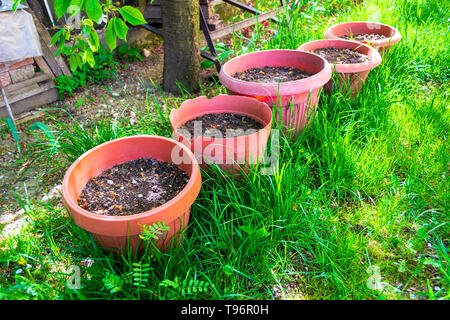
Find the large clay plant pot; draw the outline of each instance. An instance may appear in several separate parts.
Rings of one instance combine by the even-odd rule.
[[[248,169],[248,164],[255,165],[263,158],[271,128],[272,122],[272,111],[266,103],[248,97],[227,95],[219,95],[210,99],[203,96],[189,100],[184,101],[178,109],[172,109],[170,115],[170,119],[173,131],[173,137],[190,148],[203,168],[208,169],[210,164],[216,164],[225,171],[234,172],[239,176],[241,169]],[[189,136],[180,129],[180,127],[188,121],[210,113],[231,113],[248,116],[259,122],[263,128],[258,130],[251,134],[243,136],[231,137],[211,137],[199,135]]]
[[[324,40],[319,40],[311,41],[301,45],[298,50],[313,52],[314,50],[326,48],[351,49],[367,56],[368,56],[368,61],[360,63],[353,63],[331,64],[334,71],[335,70],[337,82],[334,83],[333,79],[328,82],[326,86],[327,91],[331,92],[333,88],[338,88],[342,90],[349,90],[353,96],[360,90],[366,79],[370,71],[379,65],[382,61],[381,56],[375,48],[355,41],[350,41],[338,39]]]
[[[392,46],[401,40],[401,33],[395,28],[385,24],[379,23],[356,21],[358,22],[347,22],[334,25],[324,32],[324,37],[327,39],[342,39],[343,36],[349,36],[353,37],[362,34],[380,34],[385,36],[386,38],[377,40],[363,41],[357,41],[359,42],[370,45],[378,49],[382,55],[388,51]]]
[[[251,97],[266,103],[277,110],[277,117],[282,123],[284,129],[291,129],[295,133],[301,132],[317,108],[320,89],[331,79],[331,67],[324,58],[312,53],[294,50],[267,50],[245,54],[234,58],[226,62],[221,69],[219,76],[221,83],[227,88],[228,93],[238,95]],[[262,68],[266,66],[273,67],[293,67],[305,72],[309,72],[313,75],[305,79],[276,83],[260,83],[240,80],[233,77],[236,72],[241,72],[253,68]]]
[[[179,142],[169,138],[154,136],[141,135],[121,138],[110,141],[93,148],[82,155],[70,166],[65,175],[62,184],[62,192],[63,200],[76,225],[91,233],[96,241],[103,247],[109,249],[115,249],[120,252],[129,245],[134,252],[138,248],[139,236],[142,232],[143,225],[150,225],[156,222],[164,221],[170,229],[161,238],[157,244],[160,249],[166,250],[174,239],[181,241],[182,237],[182,231],[188,224],[191,206],[199,193],[201,185],[201,176],[198,163],[191,151]],[[77,202],[84,187],[89,180],[115,165],[140,158],[152,158],[162,161],[175,163],[178,167],[186,172],[190,179],[184,189],[172,199],[160,206],[149,211],[127,216],[109,216],[92,213],[78,206]]]

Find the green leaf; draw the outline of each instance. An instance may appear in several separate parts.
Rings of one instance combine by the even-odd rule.
[[[59,49],[55,52],[54,57],[56,57],[61,54],[62,50],[60,49]]]
[[[92,20],[97,23],[101,18],[103,13],[101,4],[100,4],[99,0],[86,0],[85,5],[85,10],[88,17]]]
[[[28,127],[28,130],[41,130],[46,136],[49,140],[54,140],[55,138],[55,137],[48,127],[44,124],[40,122],[36,122]]]
[[[72,54],[72,50],[70,49],[73,47],[65,46],[64,46],[61,51],[63,52],[61,53],[68,56]]]
[[[165,231],[169,231],[170,227],[166,225],[167,224],[163,221],[159,221],[161,222],[156,222],[151,225],[142,225],[142,233],[139,237],[144,240],[148,240],[152,239],[157,240],[162,236],[164,235]]]
[[[234,52],[233,50],[227,50],[229,51],[222,52],[222,53],[218,55],[218,60],[221,61],[225,59],[226,57]],[[209,60],[205,60],[201,62],[201,67],[204,68],[208,68],[213,66],[215,64],[211,61]]]
[[[222,268],[225,274],[225,275],[230,276],[233,274],[234,270],[234,269],[231,265],[227,264],[222,267]]]
[[[51,44],[52,46],[56,44],[64,31],[66,30],[62,29],[58,31],[51,39]]]
[[[66,12],[70,4],[70,0],[55,0],[54,6],[55,8],[55,12],[59,20]]]
[[[62,34],[64,35],[59,38],[58,46],[61,51],[62,51],[64,47],[67,40],[66,39],[65,34]]]
[[[124,21],[122,19],[118,18],[114,18],[111,20],[114,20],[114,25],[118,38],[122,39],[126,41],[127,31],[128,33],[128,27]]]
[[[91,29],[89,25],[84,25],[82,28],[82,34],[87,35],[88,35]]]
[[[99,37],[95,29],[91,28],[90,33],[89,31],[89,36],[88,40],[91,47],[94,52],[95,52],[99,49],[100,45],[100,42]]]
[[[115,25],[114,27],[113,19],[111,19],[108,24],[107,27],[107,29],[105,35],[105,41],[112,52],[116,47],[116,38],[117,34],[115,30]]]
[[[123,6],[119,11],[123,18],[127,21],[134,26],[140,25],[143,24],[147,24],[147,23],[142,14],[138,9],[127,5],[128,6]]]
[[[85,62],[89,63],[91,67],[94,67],[95,63],[95,61],[93,53],[91,50],[88,49],[84,51],[83,58],[83,63],[85,63]]]
[[[77,54],[72,54],[69,59],[69,63],[71,71],[74,72],[79,68],[81,69],[82,67],[82,62],[80,56],[76,55]]]
[[[84,6],[85,0],[69,0],[70,2],[68,9],[67,13],[68,12],[70,16],[74,16],[80,14],[81,10]]]
[[[69,59],[69,65],[72,72],[76,71],[78,67],[76,59],[76,56],[75,55],[71,55]]]
[[[210,67],[214,65],[214,63],[213,62],[208,60],[203,60],[205,61],[202,61],[200,65],[202,67],[200,68],[205,68],[205,69]]]
[[[12,119],[8,117],[6,120],[8,126],[10,130],[17,147],[20,152],[20,141],[18,133],[16,128]]]
[[[14,0],[14,3],[12,7],[13,11],[15,12],[17,8],[20,1],[21,0]]]

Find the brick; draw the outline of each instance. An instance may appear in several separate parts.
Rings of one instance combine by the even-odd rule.
[[[32,58],[28,58],[11,65],[8,69],[9,71],[21,68],[25,66],[32,65],[34,63],[34,59]]]
[[[27,66],[17,69],[9,71],[11,77],[12,83],[16,83],[29,79],[33,77],[35,73],[33,65],[27,65]]]
[[[1,86],[4,87],[5,87],[11,83],[11,79],[10,76],[8,72],[2,72],[4,73],[0,73],[0,78]]]

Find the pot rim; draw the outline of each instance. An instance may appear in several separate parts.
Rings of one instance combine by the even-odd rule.
[[[172,109],[169,116],[172,128],[172,131],[177,138],[181,137],[188,140],[192,142],[204,139],[206,140],[210,139],[219,143],[224,143],[228,140],[235,139],[251,138],[251,137],[260,133],[260,132],[270,130],[272,124],[273,116],[272,111],[266,103],[250,97],[233,95],[220,94],[209,99],[205,96],[201,96],[193,99],[186,100],[182,103],[178,109]],[[202,102],[206,104],[213,104],[215,99],[222,99],[224,98],[234,100],[245,100],[260,104],[264,109],[270,113],[270,120],[264,124],[264,127],[258,130],[254,133],[250,135],[230,138],[221,138],[205,137],[201,136],[194,139],[189,139],[181,134],[177,131],[183,124],[190,120],[194,119],[205,114],[220,113],[224,112],[212,112],[198,113],[194,114],[182,123],[177,126],[174,125],[174,118],[177,112],[179,112],[183,107],[186,108],[186,105],[194,104]],[[244,109],[238,111],[230,110],[230,113],[234,113],[249,116],[255,119],[253,114],[248,112]]]
[[[201,177],[198,163],[192,152],[184,145],[172,139],[164,137],[151,135],[136,135],[134,136],[128,136],[108,141],[97,146],[87,151],[76,160],[72,164],[66,172],[62,184],[62,194],[64,202],[68,208],[70,213],[81,216],[87,220],[99,222],[106,222],[117,223],[130,222],[141,219],[144,217],[154,216],[151,218],[156,218],[160,215],[163,215],[165,210],[174,205],[174,204],[187,197],[191,191],[196,185]],[[121,216],[117,216],[99,215],[84,209],[80,207],[70,195],[69,191],[68,180],[74,169],[74,168],[90,154],[107,145],[116,143],[118,141],[130,140],[130,142],[137,138],[141,139],[144,138],[162,140],[172,144],[181,148],[188,154],[191,161],[192,172],[190,176],[189,181],[185,187],[173,198],[162,205],[153,209],[136,214]],[[93,232],[83,226],[82,228],[88,231]],[[200,188],[196,190],[193,191],[199,193]],[[130,159],[125,161],[130,161],[136,159]],[[190,204],[187,209],[193,204],[191,202]],[[166,219],[160,218],[161,221]]]
[[[378,66],[382,62],[382,58],[378,50],[371,46],[363,43],[351,40],[337,39],[322,39],[318,40],[313,40],[305,43],[300,46],[297,50],[309,51],[304,48],[317,43],[313,50],[325,48],[338,48],[332,43],[342,43],[347,48],[355,50],[362,47],[366,48],[368,51],[369,60],[365,62],[352,64],[348,63],[342,64],[333,64],[328,62],[337,72],[342,73],[355,73],[370,70]]]
[[[264,50],[247,53],[233,58],[226,62],[222,67],[219,74],[219,79],[224,86],[234,92],[239,93],[245,93],[245,95],[262,96],[276,96],[278,92],[279,96],[287,95],[293,95],[298,94],[301,92],[308,92],[321,87],[329,81],[331,77],[331,68],[327,61],[319,55],[305,51],[300,51],[293,49],[274,49],[272,50]],[[291,81],[282,82],[262,83],[241,80],[233,77],[226,71],[228,65],[245,56],[255,55],[256,56],[272,54],[271,53],[282,55],[285,54],[298,54],[299,56],[306,55],[314,56],[314,58],[321,62],[323,66],[320,71],[307,78]]]
[[[356,41],[362,43],[367,43],[372,44],[378,47],[383,47],[393,45],[401,40],[401,35],[397,28],[387,24],[377,22],[361,21],[353,21],[349,22],[344,22],[333,25],[327,29],[324,33],[325,38],[343,39],[333,33],[334,29],[340,26],[346,25],[365,24],[365,25],[370,24],[378,26],[384,26],[392,31],[392,36],[384,39],[367,41]],[[372,32],[375,33],[377,32]]]

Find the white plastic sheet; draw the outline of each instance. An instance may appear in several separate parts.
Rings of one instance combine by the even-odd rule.
[[[15,13],[11,11],[0,12],[0,63],[10,64],[31,57],[42,56],[42,50],[40,44],[39,36],[34,23],[32,15],[23,10],[17,10]]]

